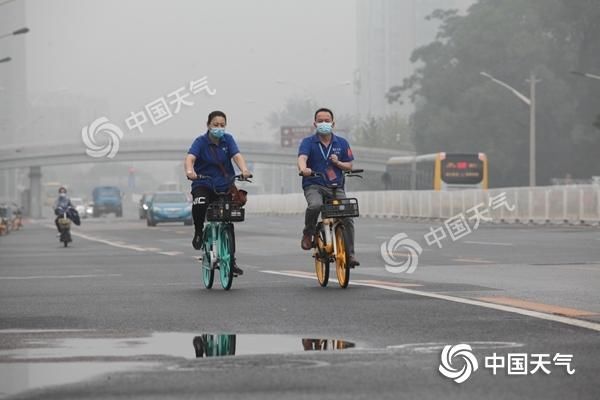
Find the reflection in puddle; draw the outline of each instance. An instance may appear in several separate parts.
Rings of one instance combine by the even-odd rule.
[[[149,336],[116,337],[104,335],[98,338],[98,332],[59,332],[55,334],[48,332],[28,334],[10,333],[6,334],[12,342],[10,349],[0,350],[0,398],[26,390],[48,386],[74,383],[108,373],[136,370],[142,368],[158,366],[163,357],[176,357],[190,359],[205,357],[294,353],[308,351],[337,351],[356,347],[354,343],[342,340],[305,338],[293,335],[210,334],[178,333],[156,332]],[[0,331],[0,340],[4,335]],[[72,335],[77,337],[64,337]]]
[[[241,347],[237,354],[265,354],[295,351],[330,351],[347,349],[355,347],[354,343],[342,340],[323,339],[301,338],[298,344],[298,338],[282,335],[246,335],[224,334],[204,334],[193,338],[193,345],[195,352],[196,358],[208,357],[229,356],[236,355],[236,351],[237,347]],[[240,336],[240,346],[238,346],[238,336]],[[284,350],[288,344],[290,348]],[[244,346],[252,346],[250,349]],[[301,344],[302,348],[298,345]]]
[[[67,361],[74,358],[94,359],[104,361],[126,361],[133,357],[155,358],[160,357],[180,357],[190,359],[201,357],[208,357],[234,355],[278,354],[307,351],[333,351],[354,348],[355,344],[344,340],[307,338],[293,335],[216,334],[201,334],[170,332],[156,332],[149,336],[143,337],[119,337],[23,338],[20,342],[20,347],[8,350],[0,350],[0,363],[5,360],[16,361]]]
[[[355,347],[355,344],[351,342],[340,340],[316,339],[302,339],[304,350],[309,351],[315,350],[317,351],[340,350],[348,349]]]
[[[202,334],[204,335],[194,337],[193,342],[196,358],[234,355],[236,352],[236,335],[226,334],[217,335],[207,334]]]

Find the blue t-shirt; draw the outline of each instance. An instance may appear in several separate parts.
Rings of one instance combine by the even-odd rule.
[[[327,177],[303,177],[302,183],[302,187],[305,188],[310,185],[319,185],[324,186],[336,183],[343,188],[343,174],[341,169],[334,165],[330,159],[331,155],[337,155],[339,161],[344,162],[349,162],[354,160],[350,146],[346,139],[333,134],[331,142],[327,147],[322,144],[320,140],[319,135],[315,133],[314,135],[304,138],[299,146],[298,155],[307,155],[307,167],[326,176],[329,169],[335,173],[335,178],[331,180]]]
[[[219,192],[227,191],[232,182],[232,179],[235,173],[231,158],[240,152],[232,135],[226,132],[219,141],[218,145],[211,141],[207,133],[196,138],[187,153],[196,156],[194,168],[196,174],[211,177],[212,179],[207,178],[196,180],[192,182],[192,190],[201,186],[212,188]],[[223,166],[228,176],[225,176],[219,164]]]

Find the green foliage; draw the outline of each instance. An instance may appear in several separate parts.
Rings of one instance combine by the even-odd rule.
[[[416,72],[399,86],[390,88],[387,96],[390,103],[408,98],[417,106],[410,122],[415,133],[415,145],[418,153],[476,151],[486,152],[490,160],[491,184],[495,186],[523,185],[528,183],[529,121],[529,107],[510,92],[480,75],[484,71],[509,84],[529,97],[529,84],[525,81],[533,71],[541,81],[537,87],[537,184],[547,184],[550,178],[563,176],[568,172],[582,178],[600,174],[600,134],[594,126],[600,95],[600,82],[572,75],[568,71],[575,70],[596,73],[600,72],[600,3],[596,0],[479,0],[464,17],[453,11],[437,11],[429,17],[440,20],[440,28],[436,41],[413,51],[412,60],[417,66]],[[600,128],[600,119],[595,127]]]

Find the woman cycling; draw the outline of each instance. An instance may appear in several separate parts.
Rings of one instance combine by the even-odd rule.
[[[195,232],[192,242],[194,249],[199,250],[202,245],[202,235],[206,213],[209,204],[217,199],[216,192],[227,192],[232,184],[232,179],[235,175],[232,160],[236,163],[244,178],[250,177],[246,162],[239,150],[233,136],[225,131],[227,121],[225,113],[221,111],[213,111],[208,116],[206,133],[196,138],[189,149],[184,162],[185,171],[187,178],[193,181],[191,186],[193,199],[192,214],[194,220]],[[244,273],[237,265],[233,256],[232,272],[239,275]]]

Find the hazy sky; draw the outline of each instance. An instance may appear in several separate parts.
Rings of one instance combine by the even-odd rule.
[[[203,93],[189,97],[195,106],[183,108],[180,114],[155,127],[147,123],[143,136],[167,135],[190,136],[204,129],[206,115],[213,109],[222,109],[229,115],[229,129],[242,139],[254,136],[257,129],[262,137],[270,136],[273,130],[260,124],[270,112],[280,109],[287,98],[293,95],[314,98],[318,103],[332,107],[340,114],[352,112],[355,102],[351,85],[342,85],[351,80],[356,63],[356,6],[353,0],[123,0],[26,0],[27,24],[32,31],[27,35],[28,87],[33,94],[54,92],[44,98],[44,103],[70,93],[108,99],[109,108],[107,118],[125,127],[124,120],[131,111],[140,111],[148,103],[175,90],[193,80],[207,76],[210,88],[218,92],[212,97]]]

